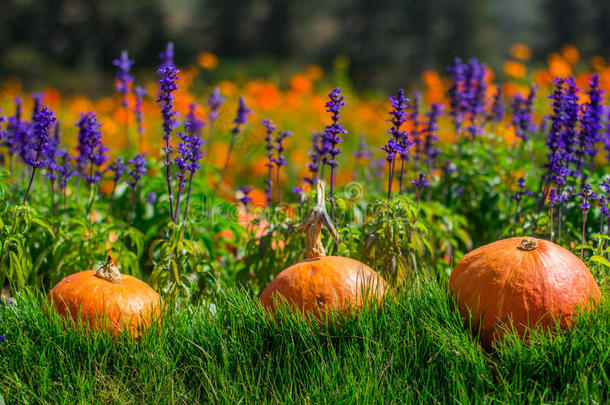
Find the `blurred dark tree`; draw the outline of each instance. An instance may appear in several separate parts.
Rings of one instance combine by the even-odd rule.
[[[86,79],[85,91],[107,81],[113,71],[112,60],[125,48],[137,62],[135,68],[152,76],[159,52],[169,38],[175,42],[177,63],[193,63],[198,52],[209,49],[235,65],[241,61],[242,70],[250,73],[255,65],[259,74],[262,59],[270,71],[281,65],[298,66],[307,63],[318,63],[329,69],[338,54],[346,55],[350,59],[349,71],[358,86],[391,89],[411,83],[427,68],[441,69],[457,56],[468,58],[476,56],[498,68],[511,44],[518,41],[531,45],[539,59],[566,43],[575,43],[585,56],[596,54],[610,57],[610,1],[588,0],[322,0],[297,1],[289,0],[0,0],[0,73],[3,77],[16,74],[29,81],[77,88]]]

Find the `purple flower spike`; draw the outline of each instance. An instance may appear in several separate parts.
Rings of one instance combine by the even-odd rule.
[[[110,150],[102,144],[101,139],[102,135],[100,131],[101,124],[98,121],[96,114],[92,112],[85,113],[81,113],[81,117],[76,126],[79,128],[77,152],[78,150],[77,162],[77,166],[82,176],[90,185],[98,182],[100,178],[101,174],[99,167],[105,163],[108,159],[105,153]]]
[[[597,144],[600,140],[600,132],[602,128],[603,104],[602,106],[604,92],[599,87],[599,76],[596,74],[591,77],[589,84],[589,89],[587,93],[589,97],[589,101],[582,107],[581,120],[581,127],[578,152],[577,153],[579,165],[578,169],[582,171],[587,158],[589,161],[589,168],[593,170],[593,162],[596,155],[598,153]]]
[[[264,181],[265,185],[266,204],[270,205],[272,201],[272,188],[273,180],[272,182],[273,160],[275,147],[273,144],[274,140],[273,133],[275,131],[276,127],[271,120],[263,120],[262,123],[266,130],[266,135],[265,137],[267,154],[266,155],[267,159],[267,163],[265,165],[268,169],[268,178]]]
[[[122,157],[117,157],[115,161],[109,166],[109,170],[113,172],[114,172],[113,178],[113,182],[118,183],[120,180],[123,174],[127,168],[127,166],[124,162]]]
[[[131,207],[129,219],[129,224],[132,225],[135,208],[135,202],[137,190],[137,186],[140,179],[146,174],[147,170],[147,163],[145,158],[145,154],[138,154],[132,159],[128,161],[132,164],[132,169],[128,172],[129,178],[127,182],[133,190]]]
[[[391,187],[395,170],[396,153],[400,156],[401,161],[400,178],[400,183],[399,192],[402,192],[405,162],[409,160],[409,152],[410,148],[414,143],[411,138],[409,133],[401,129],[402,125],[406,122],[408,115],[406,110],[409,100],[405,96],[404,89],[399,89],[396,97],[390,97],[392,108],[388,121],[392,124],[391,129],[387,131],[392,136],[385,146],[380,148],[386,152],[386,160],[389,165],[388,194],[388,202],[391,198]]]
[[[163,148],[165,153],[166,179],[168,190],[170,210],[170,214],[172,221],[176,222],[176,218],[174,212],[174,207],[171,183],[171,154],[174,148],[170,145],[172,129],[179,125],[177,118],[178,114],[174,109],[174,96],[172,93],[178,89],[176,82],[178,80],[177,73],[180,71],[169,61],[173,60],[173,44],[171,47],[171,58],[162,58],[162,63],[157,72],[161,77],[159,81],[160,86],[160,90],[157,103],[161,105],[161,109],[163,120],[163,128],[165,144]],[[171,42],[167,47],[169,52]]]
[[[144,129],[143,122],[144,124],[143,109],[143,99],[146,94],[146,90],[139,86],[136,86],[134,91],[136,99],[135,107],[133,111],[135,115],[137,124],[137,131],[140,137],[140,143],[144,133]]]
[[[532,121],[533,115],[533,102],[536,92],[536,88],[532,86],[528,97],[524,98],[521,94],[517,94],[514,98],[511,106],[513,109],[513,125],[515,129],[515,135],[520,138],[525,142],[529,139],[529,134],[537,129],[536,128]]]
[[[424,154],[428,165],[430,169],[435,168],[437,158],[441,151],[441,150],[437,145],[439,139],[436,135],[438,128],[438,118],[444,107],[438,103],[433,103],[430,110],[427,114],[428,122],[426,127],[424,130],[425,137],[423,149],[423,154]]]
[[[512,198],[516,201],[519,202],[521,201],[523,195],[533,195],[532,191],[526,188],[525,183],[525,179],[522,177],[518,179],[518,184],[519,190],[514,194]]]
[[[54,113],[45,106],[42,106],[36,113],[33,120],[33,131],[31,142],[28,147],[30,152],[25,159],[25,163],[32,167],[32,172],[27,190],[23,201],[24,205],[31,189],[37,167],[44,167],[48,165],[47,157],[49,153],[49,131],[56,119]]]
[[[310,161],[307,165],[307,167],[311,177],[304,177],[302,180],[311,185],[313,185],[317,182],[321,164],[324,153],[322,134],[320,132],[312,131],[312,147],[308,154]]]
[[[238,199],[247,209],[249,203],[253,200],[252,199],[249,195],[252,191],[252,188],[248,186],[243,186],[238,188],[238,189],[243,195],[242,197]]]
[[[492,104],[490,113],[487,118],[487,121],[498,123],[503,121],[505,114],[504,102],[503,95],[503,86],[498,84],[496,93],[494,96]]]
[[[161,61],[161,65],[159,66],[163,67],[167,65],[174,65],[174,45],[171,41],[167,43],[166,48],[165,50],[161,52],[158,56]]]
[[[112,64],[117,67],[117,80],[116,89],[123,95],[122,101],[122,105],[124,108],[128,108],[128,103],[127,96],[129,92],[129,83],[133,81],[133,76],[130,75],[129,72],[134,62],[133,60],[129,59],[127,51],[123,50],[119,59],[115,59]]]
[[[330,195],[334,218],[334,182],[335,168],[339,165],[335,158],[343,152],[339,149],[338,145],[343,142],[341,135],[347,134],[347,130],[345,130],[339,121],[339,115],[341,107],[345,105],[344,98],[339,88],[334,88],[329,94],[329,100],[326,104],[326,111],[331,113],[332,124],[328,125],[323,132],[323,143],[327,151],[323,159],[324,164],[330,167]]]
[[[593,192],[592,188],[589,183],[584,183],[584,184],[580,192],[574,194],[574,195],[581,196],[583,200],[583,202],[580,206],[581,210],[586,212],[590,209],[591,203],[590,205],[590,200],[594,200],[600,198]]]
[[[417,189],[417,207],[419,207],[419,205],[421,194],[423,188],[430,185],[430,183],[426,181],[426,175],[424,172],[420,172],[417,180],[411,182],[411,184],[415,185]]]
[[[247,115],[252,114],[252,111],[246,106],[244,98],[240,97],[237,111],[236,116],[233,122],[236,126],[232,129],[232,133],[238,135],[241,131],[241,125],[247,124]]]
[[[218,87],[215,87],[207,100],[206,104],[210,110],[208,114],[210,122],[214,123],[217,119],[219,110],[223,103],[224,103],[225,99],[220,92]]]
[[[277,168],[276,175],[276,179],[278,195],[278,203],[281,203],[281,197],[280,174],[281,166],[288,164],[283,155],[284,149],[283,142],[285,138],[292,136],[292,133],[288,131],[279,131],[278,135],[275,139],[275,149],[277,152],[277,158],[271,159]]]

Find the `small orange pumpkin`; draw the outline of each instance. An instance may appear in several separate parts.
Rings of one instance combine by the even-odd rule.
[[[578,308],[591,308],[600,302],[601,294],[598,286],[590,271],[580,259],[568,250],[549,241],[528,237],[515,237],[494,242],[471,251],[461,259],[451,274],[449,283],[451,292],[457,299],[460,313],[465,320],[472,315],[472,327],[474,332],[480,331],[480,336],[485,346],[490,347],[497,341],[503,339],[506,328],[501,325],[511,325],[523,339],[530,329],[537,326],[553,331],[558,322],[561,328],[567,328]]]
[[[160,315],[162,300],[158,294],[146,283],[129,275],[122,275],[109,255],[107,262],[99,270],[87,270],[70,275],[59,282],[48,294],[48,298],[62,317],[70,317],[77,323],[79,316],[85,326],[97,330],[107,328],[113,336],[125,328],[130,329],[136,336],[143,327],[147,326]]]
[[[306,233],[306,259],[285,269],[264,289],[259,298],[262,306],[275,315],[278,298],[283,297],[291,308],[301,311],[309,318],[313,317],[319,319],[326,310],[331,309],[344,313],[353,308],[361,309],[365,297],[374,302],[379,302],[388,289],[384,279],[368,266],[354,259],[336,256],[326,256],[321,240],[321,228],[324,224],[334,237],[339,237],[325,209],[324,192],[324,185],[322,181],[317,182],[317,202],[309,218],[296,229]]]

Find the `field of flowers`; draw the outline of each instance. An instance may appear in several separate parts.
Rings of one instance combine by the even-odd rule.
[[[133,62],[125,51],[114,61],[117,71],[114,95],[94,100],[49,88],[27,95],[16,77],[0,88],[0,358],[1,393],[8,402],[238,402],[449,402],[603,402],[610,394],[609,309],[608,305],[610,210],[610,108],[603,103],[610,90],[610,65],[600,56],[584,62],[575,47],[568,45],[547,57],[547,66],[530,66],[530,48],[520,43],[511,47],[502,72],[494,72],[478,59],[457,60],[443,72],[425,71],[421,81],[391,95],[353,90],[347,74],[349,60],[339,57],[330,73],[313,64],[290,77],[246,78],[209,82],[207,73],[222,63],[213,54],[202,52],[192,66],[178,63],[171,42],[161,53],[157,81],[143,82],[131,74]],[[585,262],[601,289],[602,303],[596,311],[579,315],[569,331],[550,335],[537,330],[524,342],[513,335],[494,349],[482,348],[463,323],[447,284],[452,270],[468,251],[494,241],[515,236],[533,236],[560,244]],[[382,305],[340,322],[313,323],[287,310],[271,320],[255,299],[283,269],[310,256],[311,240],[299,226],[320,203],[320,183],[326,184],[327,221],[316,249],[366,263],[386,280],[393,296]],[[67,328],[48,303],[45,295],[65,277],[89,269],[105,268],[110,263],[123,274],[146,281],[166,302],[158,324],[135,337],[129,333],[85,332],[82,325]]]

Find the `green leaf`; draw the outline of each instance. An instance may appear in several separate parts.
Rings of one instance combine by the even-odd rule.
[[[50,233],[52,238],[55,239],[55,234],[51,226],[48,221],[47,221],[43,218],[37,215],[33,215],[31,219],[31,221],[37,224],[42,227]]]
[[[610,261],[603,257],[601,256],[595,255],[591,257],[590,256],[589,261],[592,262],[603,265],[603,266],[608,267],[610,268]]]

